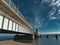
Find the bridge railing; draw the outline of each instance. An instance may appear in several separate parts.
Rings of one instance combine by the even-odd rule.
[[[8,5],[10,1],[8,0],[3,0],[7,2],[5,3],[8,3]]]
[[[30,25],[30,24],[22,14],[15,5],[11,0],[4,0],[15,12],[19,14],[19,16],[20,16],[28,23],[31,28],[32,28]]]
[[[14,4],[11,0],[4,0],[13,10],[14,8],[14,11],[18,13],[17,10],[16,6]]]

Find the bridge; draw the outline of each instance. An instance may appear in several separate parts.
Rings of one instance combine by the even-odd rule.
[[[57,40],[60,36],[60,32],[58,33],[50,33],[40,34],[40,38],[45,38],[49,39],[50,38],[54,38],[54,36]]]
[[[8,33],[21,34],[26,34],[33,35],[32,37],[34,38],[34,29],[32,27],[24,17],[18,9],[14,4],[12,1],[13,0],[0,0],[0,33]]]

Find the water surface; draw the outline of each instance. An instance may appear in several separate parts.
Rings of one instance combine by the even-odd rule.
[[[44,37],[42,38],[37,38],[34,40],[34,44],[37,45],[60,45],[60,38],[59,36],[57,40],[55,37],[52,37],[48,38]],[[4,35],[0,34],[0,41],[10,40],[14,40],[14,36],[16,35]]]

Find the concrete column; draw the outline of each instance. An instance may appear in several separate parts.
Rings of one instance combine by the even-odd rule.
[[[48,34],[47,37],[48,39]]]
[[[32,39],[34,40],[35,36],[36,35],[32,35]]]
[[[55,35],[56,39],[58,39],[58,37],[59,36]]]

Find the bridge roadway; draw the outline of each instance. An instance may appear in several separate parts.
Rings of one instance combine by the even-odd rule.
[[[27,21],[18,9],[14,4],[12,1],[13,0],[0,0],[0,33],[12,33],[25,34],[30,34],[34,35],[34,29],[32,27]]]

